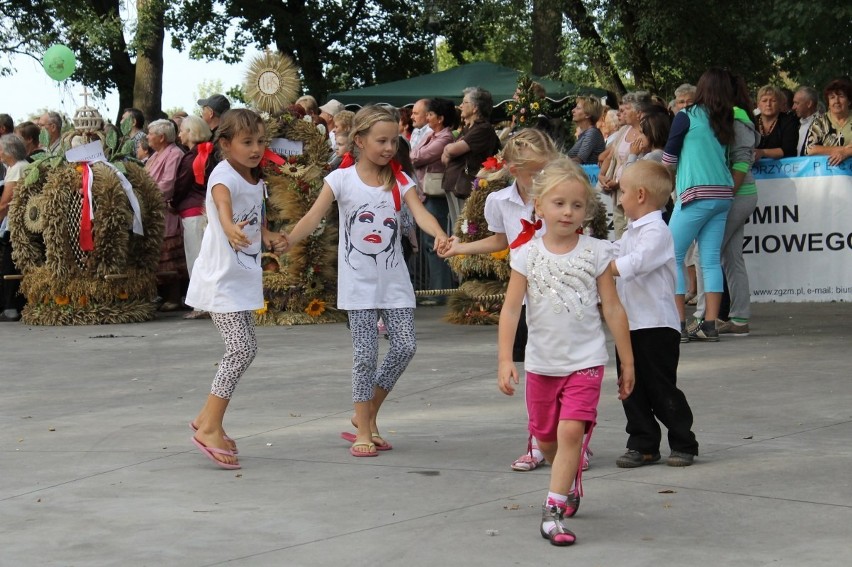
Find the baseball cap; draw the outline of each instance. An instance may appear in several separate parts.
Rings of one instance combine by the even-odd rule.
[[[214,94],[207,98],[198,100],[197,104],[202,107],[210,107],[217,115],[221,115],[230,109],[230,102],[223,94]]]
[[[344,105],[335,99],[331,99],[323,105],[319,107],[320,111],[327,113],[333,117],[337,115],[341,111],[345,109]]]

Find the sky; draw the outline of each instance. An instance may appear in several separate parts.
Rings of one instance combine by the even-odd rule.
[[[0,113],[10,114],[16,124],[28,118],[32,114],[44,109],[59,111],[72,118],[77,108],[83,105],[83,86],[70,80],[59,83],[48,77],[40,63],[30,58],[20,56],[12,60],[17,72],[0,78]],[[170,38],[167,34],[164,47],[164,69],[162,106],[164,110],[180,107],[189,113],[200,113],[196,104],[198,87],[203,81],[221,79],[224,91],[243,82],[249,63],[258,52],[249,50],[243,64],[229,65],[222,62],[191,61],[187,55],[170,48]],[[114,121],[119,110],[117,92],[112,92],[104,99],[89,98],[89,105],[99,110],[103,117]]]

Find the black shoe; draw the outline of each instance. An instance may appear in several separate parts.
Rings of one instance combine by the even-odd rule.
[[[13,317],[9,317],[4,313],[0,312],[0,322],[16,322],[20,321],[21,317],[22,317],[20,313]]]
[[[634,468],[660,461],[661,457],[660,453],[658,452],[651,454],[643,454],[636,450],[628,449],[626,453],[618,458],[616,462],[617,467],[622,468]]]
[[[684,467],[692,465],[694,462],[695,455],[689,453],[678,451],[672,451],[666,462],[667,466],[678,467]]]

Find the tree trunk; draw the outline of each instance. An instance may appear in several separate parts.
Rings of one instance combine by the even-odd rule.
[[[582,40],[588,44],[589,62],[597,77],[603,87],[619,95],[626,94],[626,89],[608,53],[608,49],[594,25],[594,21],[581,0],[563,0],[562,7],[563,11],[579,34]]]
[[[137,56],[135,80],[133,91],[133,106],[142,111],[148,121],[160,118],[162,111],[163,55],[165,15],[166,6],[164,0],[137,0],[138,23],[136,35]]]
[[[112,69],[111,77],[115,83],[119,98],[119,108],[114,122],[119,125],[124,109],[133,106],[134,100],[134,88],[136,68],[129,55],[128,48],[123,35],[118,33],[114,43],[110,43],[108,47],[110,65]],[[102,19],[120,19],[120,0],[93,0],[88,3],[95,13]]]
[[[616,4],[626,45],[631,46],[626,52],[637,89],[644,89],[657,93],[657,84],[653,73],[651,61],[648,56],[646,44],[637,38],[637,24],[639,16],[636,12],[636,4],[627,0],[618,0]]]
[[[533,0],[532,23],[532,74],[550,77],[556,76],[562,68],[560,38],[561,40],[562,15],[559,8],[559,0]]]

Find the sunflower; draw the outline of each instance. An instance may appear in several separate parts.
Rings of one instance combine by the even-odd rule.
[[[321,300],[317,299],[313,299],[304,310],[310,316],[315,318],[321,315],[325,310],[325,302]]]

